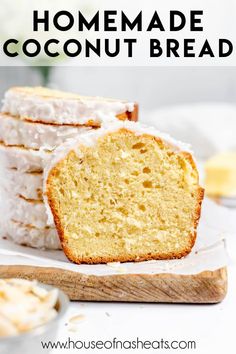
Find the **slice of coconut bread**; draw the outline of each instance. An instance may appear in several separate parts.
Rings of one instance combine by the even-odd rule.
[[[6,93],[3,101],[2,112],[25,120],[49,124],[62,125],[69,125],[78,126],[82,125],[98,127],[104,122],[117,119],[124,120],[132,120],[136,121],[138,118],[138,106],[136,103],[115,99],[99,97],[90,97],[51,89],[42,87],[11,87]]]
[[[194,245],[203,196],[203,189],[199,186],[197,169],[190,152],[186,152],[186,146],[150,128],[146,128],[137,123],[126,122],[122,123],[116,123],[108,127],[85,133],[79,137],[76,143],[72,143],[64,151],[62,147],[55,151],[55,161],[47,166],[45,189],[48,202],[52,212],[64,252],[70,260],[76,263],[98,263],[136,261],[141,261],[153,259],[167,259],[180,258],[187,255]]]

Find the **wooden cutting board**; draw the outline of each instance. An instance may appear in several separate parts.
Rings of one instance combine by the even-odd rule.
[[[183,303],[217,303],[223,300],[227,291],[227,272],[226,268],[222,268],[215,271],[207,271],[194,275],[152,274],[139,274],[135,275],[131,274],[123,274],[100,276],[86,275],[71,271],[54,268],[50,268],[31,266],[19,266],[11,265],[9,266],[0,266],[0,278],[17,278],[36,279],[40,282],[58,287],[66,293],[71,300],[92,301],[140,302]]]

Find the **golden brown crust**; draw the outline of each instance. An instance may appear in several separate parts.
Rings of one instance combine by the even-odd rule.
[[[153,255],[147,254],[142,255],[137,258],[131,257],[94,257],[93,258],[85,257],[79,259],[74,257],[74,256],[70,250],[66,245],[62,243],[62,247],[64,251],[65,254],[70,261],[77,264],[103,264],[113,262],[137,262],[153,260],[164,260],[179,259],[184,257],[188,255],[190,252],[193,246],[192,246],[187,249],[187,247],[184,251],[177,253],[172,253],[165,255],[151,254]],[[195,236],[194,239],[196,238]]]
[[[31,199],[27,198],[20,194],[18,196],[19,198],[24,200],[29,203],[36,204],[41,204],[45,203],[43,201],[43,199]]]
[[[9,144],[7,144],[1,140],[0,141],[0,145],[1,145],[7,148],[9,147],[10,148],[16,148],[24,150],[40,151],[39,149],[33,148],[29,148],[23,145]],[[40,171],[34,171],[37,172],[42,172]]]
[[[46,193],[49,205],[51,209],[54,218],[54,222],[60,239],[62,248],[65,254],[70,261],[77,264],[97,264],[113,262],[136,262],[152,260],[162,260],[179,259],[184,257],[188,255],[191,251],[195,243],[197,235],[197,228],[201,213],[201,206],[204,195],[204,189],[199,186],[197,195],[196,202],[197,203],[193,219],[194,223],[194,227],[195,231],[191,234],[189,236],[190,239],[189,246],[180,252],[171,253],[165,254],[144,254],[137,257],[128,256],[112,257],[88,257],[76,258],[71,251],[67,244],[63,228],[61,224],[57,209],[52,196],[50,187],[51,181],[57,174],[60,168],[60,164],[63,163],[63,160],[53,167],[48,176],[46,183]],[[198,175],[196,165],[191,154],[187,152],[181,151],[180,152],[176,151],[175,153],[180,154],[186,158],[190,163],[193,168]],[[153,138],[158,142],[164,143],[161,138],[150,136],[152,135],[144,134],[143,135]],[[133,132],[125,128],[120,129],[125,132]],[[73,151],[69,152],[73,154]]]
[[[139,110],[138,105],[136,102],[134,105],[134,110],[131,112],[128,111],[123,113],[116,116],[119,120],[123,120],[123,121],[127,120],[134,121],[138,121],[138,112]]]

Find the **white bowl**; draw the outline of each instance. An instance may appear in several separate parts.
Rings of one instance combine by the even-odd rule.
[[[34,329],[19,335],[13,336],[4,337],[0,337],[0,354],[47,354],[51,352],[51,348],[47,349],[43,349],[41,342],[55,341],[60,323],[60,321],[66,312],[68,308],[69,300],[67,296],[63,292],[59,290],[58,294],[58,298],[57,309],[58,313],[57,316],[50,321],[43,325],[35,328]],[[52,290],[53,287],[38,282],[38,286],[42,287],[48,290]]]

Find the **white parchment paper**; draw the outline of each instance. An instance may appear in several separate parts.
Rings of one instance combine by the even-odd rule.
[[[217,205],[206,198],[203,203],[202,214],[198,230],[198,234],[196,243],[191,253],[186,257],[180,260],[154,261],[122,263],[112,263],[105,265],[78,265],[70,263],[66,258],[62,251],[49,251],[39,250],[17,245],[8,240],[0,239],[0,265],[28,265],[46,267],[54,267],[82,273],[88,275],[95,275],[100,276],[118,274],[158,274],[162,273],[183,274],[196,274],[203,271],[210,270],[215,270],[229,264],[229,257],[226,249],[227,239],[231,237],[236,237],[236,215],[233,211]]]

